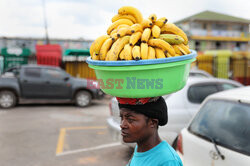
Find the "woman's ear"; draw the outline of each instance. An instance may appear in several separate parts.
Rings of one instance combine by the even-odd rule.
[[[158,126],[159,120],[157,119],[150,118],[150,127],[157,128]]]

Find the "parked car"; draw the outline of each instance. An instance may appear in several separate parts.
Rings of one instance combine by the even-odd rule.
[[[103,93],[100,89],[92,88],[88,88],[94,86],[88,86],[94,83],[85,79],[81,79],[75,78],[71,76],[59,67],[46,66],[40,65],[24,65],[20,67],[13,68],[5,73],[0,77],[0,107],[4,108],[8,108],[13,107],[23,99],[28,100],[47,99],[52,100],[59,100],[75,102],[76,106],[84,107],[90,104],[93,99],[99,99],[103,97]]]
[[[189,76],[199,77],[212,78],[213,76],[207,72],[203,70],[197,69],[191,69],[189,73]]]
[[[211,166],[209,165],[218,166],[250,166],[250,91],[250,86],[247,87],[239,88],[218,93],[209,96],[202,104],[200,109],[187,128],[183,129],[178,137],[177,150],[181,157],[185,166]]]
[[[168,116],[169,116],[167,125],[159,128],[159,133],[161,137],[174,147],[175,147],[178,135],[182,128],[186,126],[192,117],[197,111],[202,101],[210,94],[225,90],[239,87],[244,86],[236,81],[223,79],[213,78],[189,77],[185,86],[183,89],[175,93],[169,95],[163,96],[167,104],[168,108]],[[107,118],[108,127],[112,137],[116,140],[121,140],[120,131],[120,121],[118,103],[115,97],[111,99],[110,106],[110,117]]]

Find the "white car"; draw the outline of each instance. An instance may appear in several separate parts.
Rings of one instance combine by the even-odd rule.
[[[178,138],[177,147],[177,151],[181,157],[185,166],[249,166],[250,164],[250,86],[217,93],[209,96],[202,104],[201,108],[190,123],[190,125],[182,130]]]
[[[191,69],[189,73],[189,76],[202,77],[210,78],[213,77],[212,75],[207,72],[203,70],[195,69]]]
[[[181,90],[175,93],[165,96],[163,96],[167,104],[168,110],[168,124],[165,126],[159,128],[159,133],[161,137],[174,147],[175,147],[178,135],[181,129],[185,127],[196,112],[197,112],[201,102],[209,95],[217,92],[242,86],[243,85],[235,81],[223,79],[213,78],[189,77],[187,81],[186,86]],[[109,130],[114,140],[121,140],[120,129],[120,121],[118,104],[116,98],[112,98],[110,105],[110,116],[107,120]]]

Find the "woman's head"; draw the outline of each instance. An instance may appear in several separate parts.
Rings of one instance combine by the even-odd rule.
[[[118,98],[121,120],[121,127],[123,139],[124,142],[136,142],[141,141],[152,135],[158,129],[158,125],[162,126],[166,124],[167,124],[168,118],[167,111],[167,107],[165,101],[162,97],[156,97],[158,98],[136,99],[138,100],[132,99],[131,100],[132,102],[129,101],[129,99]]]

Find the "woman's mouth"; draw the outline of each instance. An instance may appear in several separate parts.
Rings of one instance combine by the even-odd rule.
[[[126,132],[122,131],[121,134],[123,137],[127,137],[129,134]]]

